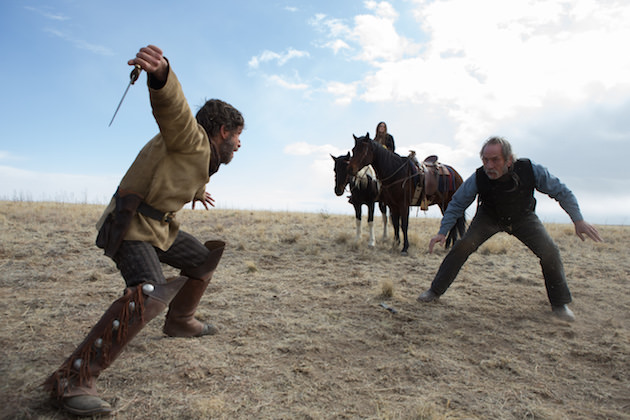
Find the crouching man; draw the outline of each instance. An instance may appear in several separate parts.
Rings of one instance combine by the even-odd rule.
[[[554,315],[565,321],[572,321],[576,318],[567,305],[572,299],[567,283],[558,248],[535,213],[534,189],[544,193],[557,200],[573,221],[576,234],[584,241],[586,236],[597,242],[602,241],[597,229],[583,219],[577,200],[573,193],[544,167],[525,159],[514,159],[510,142],[500,137],[492,137],[485,142],[480,153],[483,165],[457,190],[444,215],[438,234],[430,240],[429,251],[432,252],[436,243],[444,243],[447,233],[469,205],[479,196],[477,211],[464,237],[456,243],[444,259],[430,287],[417,298],[421,302],[430,302],[444,294],[469,256],[494,234],[503,231],[516,237],[523,243],[539,258],[548,297]]]
[[[197,337],[216,333],[215,327],[195,319],[194,314],[222,255],[225,243],[218,241],[209,241],[203,244],[192,235],[180,230],[176,214],[186,203],[200,201],[206,209],[215,202],[205,189],[211,175],[218,171],[220,165],[229,163],[240,146],[240,135],[244,127],[244,120],[240,112],[221,100],[208,100],[194,117],[176,76],[160,48],[150,45],[141,49],[127,64],[146,70],[151,107],[160,131],[142,149],[121,181],[112,201],[99,221],[97,243],[116,264],[126,284],[123,296],[115,301],[68,359],[46,380],[45,385],[57,404],[72,414],[88,416],[112,413],[112,407],[98,396],[95,386],[96,379],[116,358],[132,338],[151,320],[168,307],[163,332],[172,337]],[[166,279],[161,268],[161,262],[181,270],[178,277]]]

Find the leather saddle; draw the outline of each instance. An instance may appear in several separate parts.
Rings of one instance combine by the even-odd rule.
[[[454,190],[453,176],[448,166],[438,161],[438,155],[431,155],[425,158],[423,162],[419,163],[415,156],[415,151],[410,151],[409,158],[415,164],[419,174],[423,176],[417,181],[412,202],[415,206],[419,204],[422,210],[426,211],[431,203],[433,197],[436,193]]]

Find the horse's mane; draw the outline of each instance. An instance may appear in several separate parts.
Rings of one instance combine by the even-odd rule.
[[[378,165],[382,173],[381,176],[396,176],[396,178],[407,176],[407,167],[409,163],[409,157],[403,157],[395,153],[384,147],[379,143],[374,140],[369,139],[373,153],[375,162],[378,161]],[[363,141],[367,141],[365,137],[362,137]]]

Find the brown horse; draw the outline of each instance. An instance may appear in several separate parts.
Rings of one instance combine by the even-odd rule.
[[[417,167],[409,157],[402,157],[386,149],[369,138],[369,133],[362,137],[354,136],[355,142],[348,168],[350,174],[354,176],[363,166],[372,165],[381,184],[381,193],[380,198],[390,209],[396,243],[400,244],[399,228],[402,228],[404,241],[401,253],[406,256],[409,245],[408,238],[409,206],[420,206],[424,209],[431,205],[438,205],[443,215],[454,193],[463,182],[461,176],[450,166],[437,163],[436,158]],[[447,235],[447,247],[453,243],[465,233],[465,220],[462,216]],[[443,168],[442,174],[432,172],[438,165]]]

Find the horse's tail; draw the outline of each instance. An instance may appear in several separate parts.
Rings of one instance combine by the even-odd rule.
[[[452,245],[454,245],[456,241],[464,236],[466,230],[466,226],[465,215],[458,218],[455,224],[448,233],[446,241],[445,247],[448,248]]]

